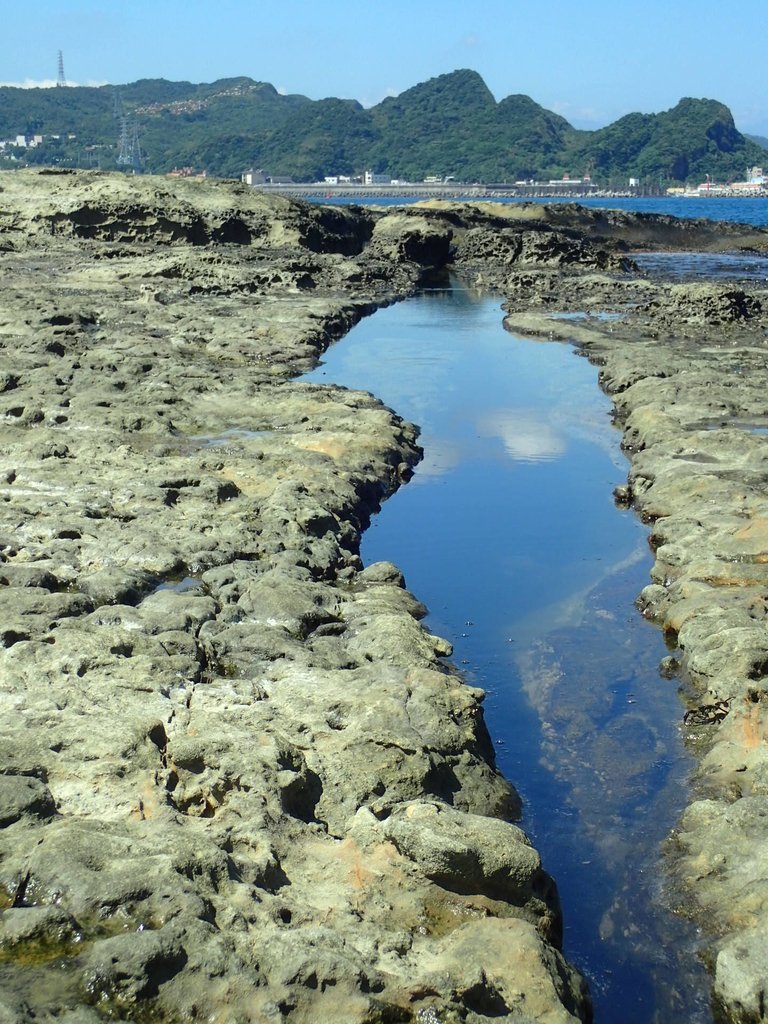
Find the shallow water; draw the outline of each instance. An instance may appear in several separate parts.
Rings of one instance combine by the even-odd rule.
[[[504,331],[499,301],[456,288],[427,292],[363,321],[327,352],[322,365],[305,379],[372,391],[397,412],[421,426],[425,456],[411,483],[388,501],[363,538],[363,561],[392,560],[404,570],[409,588],[430,607],[429,629],[453,641],[454,659],[471,683],[487,689],[486,714],[501,769],[517,785],[525,802],[524,824],[558,883],[565,912],[565,953],[589,976],[598,1024],[709,1020],[708,983],[695,952],[697,937],[691,926],[666,910],[660,847],[685,802],[685,779],[690,767],[680,739],[681,708],[674,683],[659,677],[658,662],[668,653],[658,632],[637,613],[632,601],[648,579],[650,561],[644,529],[630,512],[615,508],[611,489],[626,479],[626,466],[610,416],[610,403],[597,387],[597,370],[567,345],[521,339]]]
[[[689,281],[718,279],[724,282],[735,281],[754,281],[764,283],[768,280],[768,256],[756,254],[740,253],[665,252],[633,254],[633,258],[645,275],[653,276],[661,273],[666,279],[672,278],[681,281]]]
[[[504,205],[531,202],[547,205],[568,203],[594,208],[618,210],[635,213],[663,214],[688,219],[701,218],[747,224],[758,227],[768,226],[768,197],[739,197],[683,198],[663,195],[651,197],[629,197],[613,196],[583,197],[576,199],[561,197],[531,198],[483,197],[481,201],[497,202]],[[325,205],[373,205],[392,206],[419,202],[419,198],[366,196],[330,199],[326,196],[307,197]]]

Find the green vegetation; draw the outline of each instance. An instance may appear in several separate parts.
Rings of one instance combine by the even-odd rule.
[[[573,160],[592,167],[594,176],[600,180],[615,178],[627,172],[643,180],[669,184],[690,180],[701,183],[708,174],[714,180],[743,180],[747,165],[760,164],[765,154],[761,149],[738,132],[728,108],[713,100],[684,98],[671,110],[655,115],[631,114],[599,131],[578,134],[570,151]]]
[[[765,150],[759,142],[738,133],[728,108],[713,100],[683,98],[673,109],[659,114],[633,113],[598,131],[580,131],[524,95],[512,95],[497,103],[481,77],[472,70],[459,70],[424,82],[367,110],[355,101],[332,98],[314,101],[300,95],[282,96],[271,85],[246,78],[225,79],[209,84],[144,80],[120,87],[34,89],[0,88],[0,139],[13,140],[19,135],[44,137],[34,149],[7,145],[0,153],[0,168],[30,163],[109,168],[117,166],[121,123],[136,127],[145,168],[159,174],[184,166],[225,177],[238,177],[249,165],[300,181],[372,170],[415,182],[431,174],[463,181],[510,181],[590,174],[600,185],[625,184],[629,176],[653,185],[743,178],[747,166],[764,162]]]

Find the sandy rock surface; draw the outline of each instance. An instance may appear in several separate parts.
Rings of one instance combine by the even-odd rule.
[[[451,647],[419,624],[425,610],[389,563],[363,567],[358,556],[359,534],[380,502],[406,479],[420,455],[416,430],[369,395],[290,381],[361,316],[410,292],[424,276],[443,270],[453,248],[454,226],[431,217],[332,210],[262,196],[236,185],[40,172],[3,175],[0,185],[0,1020],[100,1021],[483,1021],[489,1016],[563,1023],[590,1016],[585,983],[557,952],[561,925],[556,889],[524,835],[511,822],[520,810],[517,794],[495,769],[478,691],[465,686],[447,659]]]

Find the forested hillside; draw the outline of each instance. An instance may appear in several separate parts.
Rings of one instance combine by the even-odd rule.
[[[144,80],[120,87],[34,89],[0,88],[0,140],[10,140],[0,152],[0,168],[32,163],[115,168],[128,140],[143,169],[161,174],[186,165],[222,177],[236,177],[251,165],[299,181],[319,180],[327,175],[358,174],[367,168],[397,178],[418,181],[430,174],[462,181],[510,181],[590,174],[601,185],[624,183],[629,176],[659,184],[702,180],[705,176],[724,181],[743,177],[747,166],[764,160],[765,149],[739,132],[727,107],[713,100],[684,98],[671,110],[657,114],[631,114],[600,130],[578,131],[563,118],[541,107],[527,95],[513,95],[497,102],[478,73],[460,70],[429,80],[366,110],[355,100],[330,98],[315,101],[299,95],[281,95],[273,86],[246,78],[225,79],[209,84]],[[12,145],[19,135],[39,142],[31,148]]]

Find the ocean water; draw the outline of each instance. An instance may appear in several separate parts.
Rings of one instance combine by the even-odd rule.
[[[623,210],[639,213],[659,213],[685,218],[701,218],[748,224],[754,226],[768,226],[768,198],[713,198],[645,197],[638,198],[612,197],[601,197],[578,199],[548,198],[496,199],[482,197],[484,199],[468,201],[498,202],[502,204],[532,202],[544,204],[557,203],[575,203],[588,207]],[[356,199],[346,198],[331,199],[319,197],[315,201],[333,205],[370,205],[393,206],[421,201],[408,198],[375,198]]]
[[[651,561],[645,529],[632,512],[615,507],[611,490],[626,479],[627,466],[594,367],[566,344],[526,340],[504,331],[499,300],[457,286],[429,292],[375,313],[329,349],[316,371],[302,379],[368,390],[421,427],[425,455],[412,480],[387,502],[364,536],[361,554],[366,564],[386,558],[401,566],[410,589],[431,609],[427,628],[454,643],[453,659],[471,683],[487,690],[486,716],[501,769],[521,791],[525,807],[523,823],[558,883],[564,912],[566,954],[587,974],[593,994],[598,1024],[649,1024],[653,1021],[709,1022],[708,982],[698,958],[696,929],[669,911],[660,847],[686,801],[686,779],[691,767],[681,737],[681,709],[674,682],[661,678],[657,665],[668,652],[659,632],[639,616],[633,600],[648,580]]]

